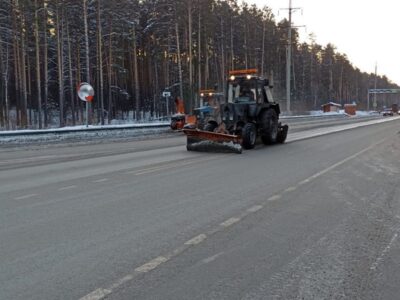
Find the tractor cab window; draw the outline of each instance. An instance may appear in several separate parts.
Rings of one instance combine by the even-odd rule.
[[[257,85],[255,81],[254,80],[250,80],[239,78],[235,79],[237,80],[232,81],[229,83],[228,92],[228,98],[229,102],[234,103],[236,103],[255,102],[257,98]]]

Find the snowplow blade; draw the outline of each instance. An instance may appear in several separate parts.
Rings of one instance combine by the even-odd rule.
[[[184,129],[183,131],[187,136],[187,151],[211,152],[234,153],[242,154],[241,138],[235,135],[231,135],[211,132],[198,130],[199,129]]]

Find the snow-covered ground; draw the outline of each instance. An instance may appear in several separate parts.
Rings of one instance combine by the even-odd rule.
[[[32,129],[12,131],[0,131],[0,135],[5,135],[9,134],[11,135],[16,133],[21,134],[26,134],[49,133],[63,132],[72,131],[79,131],[104,130],[111,129],[109,130],[116,129],[130,129],[139,128],[137,129],[145,128],[160,127],[165,126],[169,126],[169,122],[154,122],[152,123],[141,123],[129,124],[107,125],[94,125],[84,126],[86,125],[73,126],[58,128],[43,129],[39,130],[39,129],[32,130]]]
[[[346,110],[340,110],[337,112],[331,112],[325,113],[321,110],[317,110],[319,111],[310,111],[310,115],[313,116],[338,116],[342,115],[349,116],[345,111]],[[375,115],[380,113],[374,111],[356,111],[356,116],[361,117],[366,117]]]
[[[156,136],[164,136],[172,133],[168,123],[153,124],[116,125],[104,126],[91,126],[88,128],[85,126],[67,127],[59,129],[35,130],[30,130],[18,131],[18,135],[14,134],[17,132],[0,132],[0,145],[5,146],[14,146],[28,144],[48,144],[63,143],[80,144],[89,142],[94,143],[100,143],[106,141],[119,140],[117,141],[125,140],[129,141],[137,139],[144,139]]]

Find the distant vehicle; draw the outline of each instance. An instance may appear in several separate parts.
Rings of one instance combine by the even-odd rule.
[[[382,113],[383,116],[392,116],[394,115],[392,109],[390,108],[386,108],[388,109],[384,109],[384,111]]]
[[[171,129],[176,130],[180,130],[184,128],[196,128],[203,129],[209,123],[213,122],[217,124],[219,112],[219,107],[221,103],[221,99],[224,93],[218,93],[213,90],[201,90],[199,95],[200,97],[200,107],[194,109],[192,115],[186,114],[184,106],[184,101],[178,97],[176,98],[175,103],[177,112],[172,116],[171,121]]]
[[[216,92],[216,91],[212,89],[206,90],[200,90],[200,107],[194,109],[194,115],[196,116],[197,120],[196,124],[186,124],[189,125],[184,128],[197,128],[197,129],[209,131],[210,127],[215,128],[213,124],[217,126],[220,121],[220,115],[219,111],[220,107],[224,100],[223,98],[224,94],[220,92]]]
[[[197,121],[197,116],[195,115],[190,115],[185,113],[184,101],[178,97],[175,99],[176,113],[171,118],[171,122],[170,126],[172,130],[182,130],[186,124],[195,124]]]

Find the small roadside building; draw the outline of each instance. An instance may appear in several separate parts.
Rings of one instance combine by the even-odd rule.
[[[357,105],[355,104],[346,104],[344,105],[345,113],[352,116],[356,115],[356,113]]]
[[[331,102],[330,102],[323,105],[322,106],[322,110],[324,113],[335,112],[339,112],[339,111],[342,107],[342,105],[337,103]]]

